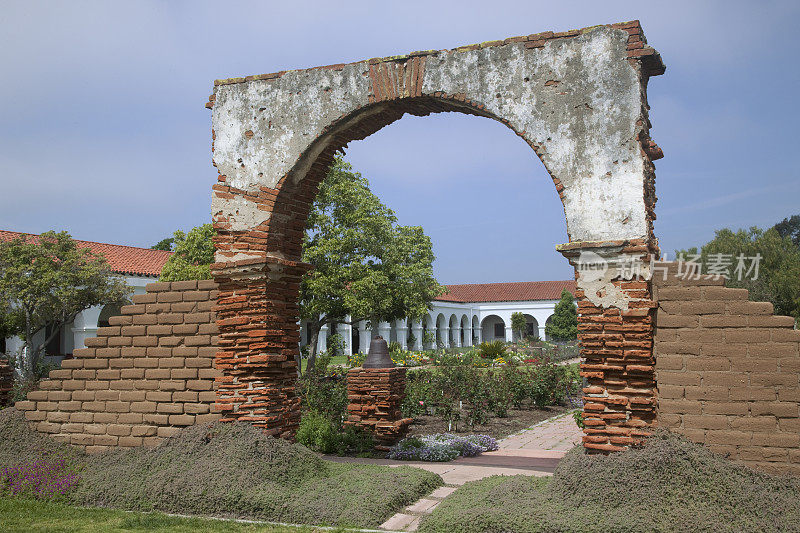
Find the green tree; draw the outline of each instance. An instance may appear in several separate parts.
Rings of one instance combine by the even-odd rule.
[[[8,302],[3,303],[1,298],[0,303],[3,307],[0,311],[0,339],[2,339],[18,335],[22,333],[23,325],[23,315]]]
[[[774,229],[778,232],[780,236],[786,238],[786,237],[790,238],[795,245],[800,249],[800,215],[795,215],[789,218],[785,218],[774,226]]]
[[[174,232],[174,253],[163,267],[160,277],[160,281],[175,281],[188,280],[211,279],[210,265],[214,260],[214,246],[212,238],[215,234],[212,224],[208,223],[191,229],[187,234],[179,230]],[[163,243],[168,239],[164,239],[159,244]]]
[[[555,305],[554,313],[545,328],[546,335],[550,338],[563,341],[576,339],[577,335],[577,311],[572,294],[564,288],[561,294],[560,301]]]
[[[38,242],[30,241],[24,236],[0,244],[0,309],[13,309],[12,314],[23,342],[20,352],[16,354],[18,371],[27,379],[33,379],[45,348],[63,326],[73,321],[77,314],[90,307],[102,304],[122,304],[130,291],[123,279],[112,272],[105,258],[77,245],[67,232],[58,233],[51,231],[39,235]],[[41,331],[50,332],[40,342],[36,342],[36,334]]]
[[[527,326],[527,322],[525,316],[522,312],[514,312],[511,316],[511,323],[512,331],[517,333],[519,338],[521,339],[525,338],[526,334]]]
[[[175,240],[173,236],[172,238],[167,238],[163,239],[151,247],[150,249],[168,251],[172,251]]]
[[[730,274],[725,286],[748,289],[750,299],[754,301],[768,301],[772,303],[777,314],[800,317],[800,250],[788,235],[783,237],[775,227],[765,231],[757,227],[752,227],[748,230],[740,229],[736,231],[727,228],[716,231],[714,239],[702,246],[700,250],[693,248],[676,252],[676,257],[682,256],[687,259],[699,255],[698,262],[707,267],[713,262],[722,258],[730,258]],[[740,255],[747,258],[759,257],[757,278],[754,269],[751,273],[743,272],[740,277],[735,271]],[[747,265],[748,269],[753,263],[748,258]]]
[[[396,215],[370,191],[368,182],[338,155],[322,183],[308,218],[303,245],[303,260],[314,267],[303,279],[300,298],[301,316],[308,321],[311,335],[309,368],[313,367],[318,335],[323,326],[332,322],[353,324],[366,319],[374,328],[381,321],[389,321],[405,317],[418,317],[427,312],[431,300],[445,290],[434,279],[432,265],[434,258],[431,242],[420,226],[398,226]]]

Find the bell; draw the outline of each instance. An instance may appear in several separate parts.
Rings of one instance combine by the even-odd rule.
[[[362,368],[392,368],[396,366],[389,355],[387,342],[380,336],[375,336],[371,341],[368,355],[362,365]]]

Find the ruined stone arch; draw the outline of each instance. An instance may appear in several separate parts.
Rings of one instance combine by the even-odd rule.
[[[531,147],[550,173],[564,207],[569,242],[558,249],[572,261],[587,251],[614,265],[624,257],[658,250],[653,234],[654,165],[661,152],[649,138],[646,92],[648,78],[665,70],[656,51],[648,46],[637,21],[558,33],[547,32],[440,51],[427,51],[386,58],[218,81],[208,106],[213,110],[214,163],[220,173],[212,198],[217,251],[213,273],[221,288],[217,319],[221,338],[217,364],[226,374],[218,386],[219,407],[227,420],[248,420],[276,434],[291,436],[298,422],[298,402],[294,395],[293,356],[297,349],[297,290],[307,266],[300,262],[303,230],[318,186],[336,152],[354,140],[362,139],[408,114],[419,115],[451,111],[487,117],[506,124]],[[652,299],[648,289],[611,276],[588,280],[578,276],[579,298],[584,299],[583,317],[591,307],[622,322],[624,312],[646,323]],[[652,415],[637,418],[631,409],[620,410],[609,402],[597,416],[597,427],[649,425]],[[629,375],[633,367],[606,364],[602,354],[585,351],[586,360],[600,358],[597,371],[585,368],[602,387],[613,371]],[[602,429],[591,445],[615,447],[612,437],[620,431]],[[639,372],[652,376],[652,347],[648,357],[643,354]]]

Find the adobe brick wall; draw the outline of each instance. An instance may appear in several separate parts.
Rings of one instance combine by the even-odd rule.
[[[405,396],[406,376],[406,368],[359,368],[350,369],[347,376],[348,403],[348,417],[344,424],[361,427],[371,432],[375,437],[378,449],[386,450],[405,435],[413,418],[402,418],[401,405]]]
[[[772,303],[748,301],[748,290],[724,287],[723,280],[684,280],[677,278],[674,266],[665,280],[657,274],[652,282],[658,304],[655,336],[656,378],[658,385],[657,425],[672,429],[733,459],[769,472],[800,474],[800,331],[794,330],[794,318],[774,315]]]
[[[214,306],[218,290],[214,281],[182,281],[149,284],[145,294],[132,296],[133,304],[122,307],[122,316],[109,318],[110,327],[98,328],[98,337],[85,340],[87,348],[75,350],[73,359],[64,360],[60,369],[51,371],[48,379],[41,381],[39,390],[28,393],[27,400],[15,403],[39,432],[52,434],[54,438],[84,448],[87,452],[101,451],[110,447],[129,447],[155,444],[185,426],[219,419],[220,415],[213,409],[216,398],[215,381],[222,374],[212,366],[218,343]]]

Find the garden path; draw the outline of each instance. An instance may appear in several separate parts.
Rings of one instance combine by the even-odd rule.
[[[388,531],[415,531],[423,517],[431,512],[445,498],[463,484],[495,475],[551,476],[559,460],[575,445],[581,442],[582,431],[576,426],[571,411],[544,421],[499,441],[500,450],[492,452],[486,452],[476,457],[459,459],[446,463],[440,463],[326,456],[326,459],[338,462],[353,462],[384,465],[393,467],[412,466],[439,474],[446,485],[396,514],[381,525],[380,529]]]

